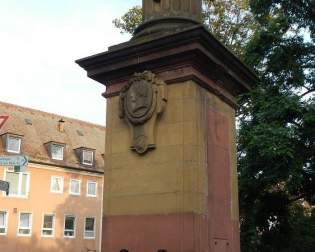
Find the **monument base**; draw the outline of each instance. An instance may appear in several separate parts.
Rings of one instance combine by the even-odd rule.
[[[233,244],[238,241],[231,236],[231,239],[213,238],[208,242],[208,217],[204,215],[190,214],[171,214],[167,215],[128,216],[109,217],[104,220],[103,241],[103,251],[118,252],[124,249],[130,251],[145,252],[150,251],[157,252],[164,249],[168,252],[204,252],[208,251],[215,252],[228,252],[237,251],[231,247],[239,246],[239,244]],[[229,225],[221,228],[238,230],[238,222],[234,222]]]

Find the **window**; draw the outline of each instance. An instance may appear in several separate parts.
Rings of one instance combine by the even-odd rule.
[[[32,214],[30,213],[20,213],[19,218],[18,235],[21,236],[31,236],[32,220]]]
[[[51,192],[56,193],[63,193],[63,177],[62,177],[55,176],[51,177]]]
[[[97,193],[97,183],[92,181],[88,181],[87,184],[87,196],[90,197],[96,197]]]
[[[9,172],[7,169],[6,173],[6,177],[5,180],[10,183],[9,194],[9,196],[18,197],[27,197],[29,190],[29,179],[30,175],[27,173],[18,172],[20,173],[13,172]]]
[[[51,158],[57,160],[63,160],[64,158],[64,146],[57,144],[51,144]]]
[[[8,213],[5,211],[0,211],[0,235],[6,235],[7,233]]]
[[[16,153],[20,153],[21,142],[21,138],[20,137],[10,136],[10,134],[7,138],[7,152]]]
[[[42,236],[47,237],[53,237],[54,235],[54,220],[55,218],[53,214],[45,214],[43,217],[42,235]]]
[[[64,237],[69,238],[74,238],[75,236],[75,217],[72,215],[67,215],[65,216],[64,229]]]
[[[80,180],[72,179],[70,181],[70,194],[75,195],[80,195],[80,182],[81,184]]]
[[[93,153],[94,154],[92,150],[82,150],[82,164],[88,165],[92,166],[90,165],[93,165],[93,155],[94,157]]]
[[[93,217],[88,217],[86,218],[85,218],[84,235],[84,239],[95,239],[95,218]]]

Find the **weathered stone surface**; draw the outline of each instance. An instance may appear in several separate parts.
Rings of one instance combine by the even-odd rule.
[[[128,126],[118,126],[125,123],[117,116],[117,110],[119,106],[119,101],[118,97],[109,98],[107,106],[108,115],[107,128],[106,150],[115,150],[106,152],[106,165],[105,170],[109,173],[105,178],[105,184],[110,188],[107,193],[104,205],[106,212],[114,215],[126,213],[130,207],[130,201],[139,201],[142,195],[150,194],[152,201],[145,197],[133,211],[143,214],[150,204],[150,209],[155,209],[154,213],[158,213],[161,201],[165,198],[163,205],[163,211],[170,213],[187,211],[198,212],[205,211],[207,194],[207,172],[205,168],[207,161],[205,150],[207,145],[206,136],[206,112],[209,107],[229,117],[234,116],[234,109],[227,105],[218,98],[210,94],[191,81],[168,86],[168,105],[160,119],[156,129],[157,139],[156,144],[157,148],[141,157],[130,152]],[[220,121],[214,122],[218,127],[212,129],[219,145],[222,137],[226,140],[233,136],[232,130],[234,126],[232,118],[227,129],[223,127],[220,132]],[[173,204],[184,197],[184,208]],[[191,205],[185,203],[196,192]],[[222,130],[232,131],[227,136]],[[113,127],[118,127],[123,130],[116,131]],[[184,117],[188,113],[193,116]],[[195,113],[190,112],[191,107]],[[176,115],[173,121],[172,116]],[[124,182],[120,183],[119,178]],[[204,196],[199,197],[200,193]]]
[[[201,0],[143,0],[144,21],[147,21],[158,18],[177,17],[183,17],[193,19],[200,21],[201,15]]]
[[[150,39],[154,37],[158,37],[163,35],[177,32],[190,26],[198,25],[201,21],[202,5],[202,0],[143,0],[143,10],[144,22],[135,30],[133,40],[139,40],[144,41]]]
[[[120,124],[126,124],[117,115],[119,104],[119,97],[108,98],[107,112],[108,111],[106,149],[115,149],[114,153],[106,152],[106,162],[104,182],[105,188],[104,208],[106,229],[104,235],[104,247],[111,251],[120,243],[113,235],[123,231],[119,229],[126,225],[129,220],[137,226],[136,220],[144,223],[139,226],[139,232],[131,232],[130,239],[126,246],[130,249],[144,228],[148,232],[154,234],[156,229],[155,225],[145,224],[145,220],[155,222],[155,218],[159,219],[159,228],[167,233],[167,224],[163,222],[169,220],[170,216],[184,215],[189,212],[194,216],[198,216],[194,227],[187,226],[186,234],[194,240],[189,250],[175,246],[183,239],[177,230],[187,222],[180,216],[173,224],[174,242],[166,242],[165,246],[169,249],[173,247],[180,251],[186,251],[203,252],[215,242],[212,238],[219,234],[220,242],[217,246],[226,246],[226,242],[237,247],[238,239],[238,216],[237,181],[235,161],[235,148],[231,145],[235,143],[235,132],[234,128],[235,112],[233,108],[192,81],[185,81],[168,86],[168,105],[159,120],[156,132],[156,149],[140,156],[129,150],[129,128]],[[209,232],[209,241],[199,233],[201,228],[205,229],[202,233]],[[137,244],[142,252],[142,246],[150,246],[147,242],[140,242]],[[122,217],[126,223],[117,223]],[[215,213],[220,213],[217,218],[212,218]],[[116,126],[120,127],[118,131],[111,127]],[[153,217],[162,214],[161,218]],[[109,247],[108,243],[115,247]]]

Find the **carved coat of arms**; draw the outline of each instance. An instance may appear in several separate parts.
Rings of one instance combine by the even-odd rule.
[[[121,90],[120,97],[120,118],[125,119],[130,128],[131,134],[131,149],[140,154],[144,154],[149,148],[155,148],[155,126],[157,118],[163,111],[167,102],[166,85],[163,81],[157,79],[155,75],[152,72],[146,71],[142,73],[135,73],[126,86]]]

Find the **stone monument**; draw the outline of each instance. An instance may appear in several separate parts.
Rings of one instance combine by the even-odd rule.
[[[239,237],[238,191],[236,163],[235,123],[236,96],[246,92],[256,83],[257,77],[236,57],[208,32],[200,22],[201,10],[201,0],[143,0],[144,14],[143,23],[136,29],[132,39],[125,43],[111,47],[105,52],[78,60],[77,63],[87,71],[89,77],[105,85],[106,89],[104,95],[107,99],[106,122],[106,148],[104,178],[104,210],[102,247],[104,252],[236,252],[240,252]]]

